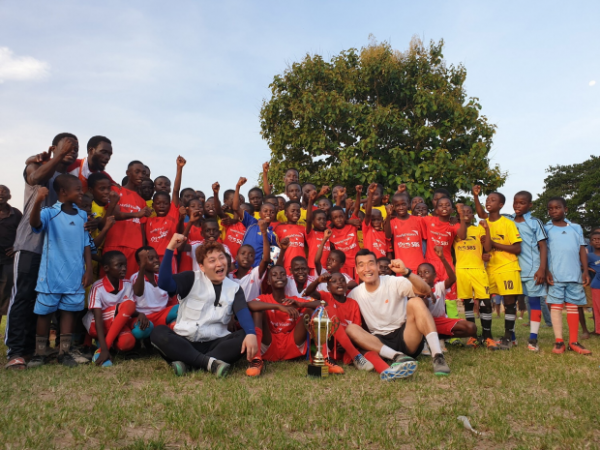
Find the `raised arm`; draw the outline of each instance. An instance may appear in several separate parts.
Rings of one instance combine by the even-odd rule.
[[[320,275],[322,271],[322,266],[321,262],[323,251],[327,241],[328,241],[332,234],[332,230],[328,228],[325,229],[323,239],[319,245],[316,253],[314,262],[317,275]]]
[[[435,246],[434,251],[439,259],[440,259],[445,269],[448,278],[444,281],[445,289],[449,289],[456,281],[456,276],[455,272],[450,264],[445,257],[443,250],[441,246]]]
[[[49,195],[49,191],[46,187],[42,187],[38,189],[32,210],[30,216],[29,221],[31,227],[36,229],[42,227],[41,214],[42,204]]]
[[[312,230],[312,226],[313,210],[312,206],[318,195],[316,191],[311,191],[309,195],[309,200],[307,209],[306,220],[306,234],[308,235]]]
[[[483,245],[484,250],[487,254],[491,252],[493,246],[493,242],[491,238],[489,225],[487,221],[484,219],[480,221],[480,225],[485,229],[486,233],[485,240],[484,238]]]
[[[147,250],[142,250],[139,254],[139,269],[137,279],[133,285],[133,289],[134,293],[138,298],[144,295],[145,281],[145,267],[147,260]]]
[[[26,166],[26,181],[31,186],[40,185],[44,184],[50,180],[56,171],[57,167],[61,164],[66,156],[77,149],[77,141],[71,138],[63,138],[56,147],[52,146],[49,150],[50,151],[54,150],[54,156],[45,163],[32,163]]]
[[[481,186],[479,185],[474,185],[472,188],[472,192],[474,197],[474,201],[477,214],[480,219],[484,219],[488,218],[488,214],[485,211],[479,200],[479,196],[481,193]]]
[[[247,181],[247,179],[243,177],[240,177],[236,185],[236,187],[232,204],[232,210],[237,213],[240,218],[240,220],[243,220],[244,216],[244,210],[240,208],[240,204],[239,193],[241,186],[243,186]]]
[[[269,183],[268,176],[270,166],[269,162],[265,162],[262,166],[263,172],[262,171],[263,185],[263,190],[265,195],[270,195],[271,193],[271,187]]]
[[[310,283],[304,291],[304,295],[313,297],[318,300],[321,300],[321,297],[319,291],[317,291],[317,288],[320,283],[327,283],[332,275],[329,273],[324,273],[326,274],[319,275],[315,280]]]
[[[286,250],[288,249],[290,242],[289,237],[288,239],[287,237],[282,239],[279,243],[280,248],[280,252],[275,265],[279,266],[284,267],[284,261]]]
[[[419,276],[415,273],[411,272],[407,278],[412,284],[414,293],[418,296],[429,296],[431,293],[431,289],[429,285]],[[404,276],[409,273],[410,269],[407,268],[402,260],[398,259],[391,260],[390,269],[395,273]]]
[[[178,156],[176,160],[177,168],[176,176],[174,181],[172,197],[172,200],[176,207],[179,207],[180,200],[179,197],[181,187],[182,177],[182,172],[183,168],[186,164],[186,160],[182,156]]]
[[[262,258],[258,266],[259,270],[259,278],[263,279],[262,278],[266,271],[271,260],[270,255],[271,250],[270,245],[268,238],[268,224],[262,219],[258,220],[258,225],[261,231],[262,237],[263,247],[263,251]]]
[[[358,185],[355,187],[356,191],[356,199],[353,211],[353,216],[355,217],[359,217],[360,206],[361,202],[361,195],[363,187],[362,185]]]
[[[219,199],[219,196],[220,186],[219,182],[215,182],[212,186],[213,194],[213,198],[215,210],[216,215],[221,218],[228,217],[222,210],[221,203]]]
[[[375,183],[371,183],[368,188],[368,192],[367,199],[365,207],[365,223],[368,227],[369,226],[371,222],[372,202],[373,197],[377,189],[377,184]]]

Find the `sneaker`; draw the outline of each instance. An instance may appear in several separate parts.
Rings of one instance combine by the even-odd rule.
[[[79,349],[73,348],[70,352],[70,353],[74,359],[78,364],[86,364],[90,362],[93,356],[88,357],[82,353]]]
[[[402,362],[396,362],[392,363],[390,367],[382,372],[381,371],[380,378],[383,381],[391,381],[395,379],[398,379],[410,377],[417,370],[418,364],[413,358],[405,357],[409,359]]]
[[[176,376],[182,376],[186,374],[190,369],[186,364],[181,361],[174,361],[170,364]]]
[[[424,345],[423,351],[422,349],[421,355],[427,356],[431,356],[431,352],[426,342]]]
[[[446,341],[447,343],[455,347],[464,347],[464,345],[461,339],[459,338],[453,338]]]
[[[573,343],[569,343],[568,350],[584,355],[591,355],[591,351],[583,347],[580,343],[576,342],[571,342]]]
[[[101,351],[101,350],[99,347],[94,353],[92,357],[92,363],[95,363],[98,359],[100,355]],[[107,360],[102,364],[102,367],[110,367],[113,365],[111,359]]]
[[[467,342],[465,346],[471,348],[475,348],[479,347],[480,343],[478,339],[474,337],[470,337]]]
[[[444,340],[439,339],[441,340],[439,340],[440,346],[440,350],[441,348],[442,353],[447,353],[447,348],[446,348]]]
[[[355,367],[359,370],[366,371],[370,371],[374,370],[374,367],[372,363],[365,358],[362,354],[358,354],[352,361]]]
[[[264,363],[262,359],[256,358],[254,358],[249,364],[249,365],[246,371],[246,375],[252,377],[256,377],[260,376],[264,367]]]
[[[27,364],[27,368],[30,369],[39,367],[46,364],[46,357],[42,355],[39,355],[35,354],[30,360]]]
[[[556,342],[552,351],[553,353],[557,354],[561,354],[565,352],[565,346],[564,342]]]
[[[494,351],[499,350],[498,344],[491,338],[487,338],[486,340],[485,338],[484,345],[485,345],[487,349]]]
[[[530,351],[537,352],[539,351],[538,340],[536,339],[529,339],[528,344],[528,348]]]
[[[70,352],[68,353],[59,354],[59,355],[57,359],[58,363],[70,368],[76,367],[79,365],[71,354]]]
[[[404,354],[405,353],[398,352],[394,357],[392,361],[394,362],[392,363],[401,363],[412,362],[416,362],[416,360],[415,359]]]
[[[214,359],[211,366],[210,372],[215,375],[219,378],[226,377],[229,372],[230,368],[230,364],[224,362],[220,360]]]
[[[344,372],[343,368],[336,364],[335,363],[332,359],[328,357],[329,358],[325,358],[325,365],[328,366],[328,372],[331,374],[344,374]]]
[[[515,340],[512,340],[512,345],[513,347],[517,347],[518,343],[517,339],[513,339]]]
[[[436,354],[433,358],[433,370],[435,375],[440,376],[445,376],[450,374],[450,369],[445,360],[443,354]]]
[[[497,345],[499,350],[510,350],[510,349],[512,346],[513,345],[511,340],[509,339],[501,338],[498,342],[497,340]]]

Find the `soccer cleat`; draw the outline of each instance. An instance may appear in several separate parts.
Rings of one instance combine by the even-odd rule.
[[[176,376],[182,376],[186,374],[190,369],[186,364],[181,361],[174,361],[170,364]]]
[[[328,357],[329,358],[325,358],[325,364],[328,368],[328,372],[331,374],[344,374],[344,372],[343,368],[336,364],[335,363],[332,359]]]
[[[517,339],[513,339],[515,340],[512,340],[512,345],[513,347],[517,347],[518,343]]]
[[[553,353],[557,354],[561,354],[565,352],[565,346],[564,342],[556,342],[552,351]]]
[[[528,348],[530,351],[537,352],[539,351],[538,340],[536,339],[529,339],[528,344]]]
[[[416,360],[415,359],[404,354],[404,353],[399,352],[397,353],[396,353],[393,359],[393,363],[401,363],[412,362],[416,362]]]
[[[502,338],[498,341],[497,340],[497,345],[499,350],[510,350],[513,345],[511,340],[510,339]]]
[[[464,347],[464,345],[461,339],[459,338],[452,338],[446,341],[446,342],[451,345],[455,347]]]
[[[438,376],[445,376],[450,374],[450,369],[445,360],[443,354],[437,354],[433,356],[433,366],[434,374]]]
[[[64,353],[59,355],[57,359],[58,363],[63,365],[63,366],[71,368],[76,367],[79,365],[75,360],[71,353]]]
[[[249,365],[246,371],[246,375],[252,377],[256,377],[260,376],[264,367],[264,363],[262,359],[256,358],[254,358],[249,364]]]
[[[374,367],[372,363],[366,359],[363,355],[359,353],[352,361],[355,367],[359,370],[366,371],[370,371],[374,370]]]
[[[390,367],[382,372],[381,371],[380,378],[383,381],[391,381],[395,379],[407,378],[414,374],[417,369],[418,365],[417,361],[416,361],[411,358],[410,359],[402,362],[398,362],[392,363]]]
[[[480,343],[480,342],[477,338],[473,337],[470,337],[467,342],[465,346],[471,348],[475,348],[479,347]]]
[[[583,347],[580,343],[576,342],[571,342],[573,343],[569,343],[568,350],[584,355],[591,355],[591,351]]]
[[[426,342],[424,345],[423,351],[422,349],[421,355],[427,356],[431,356],[431,353],[429,348]]]
[[[100,355],[101,351],[101,350],[99,347],[94,353],[92,359],[92,363],[95,363],[98,359]],[[113,365],[111,359],[107,360],[102,364],[102,367],[110,367]]]
[[[212,363],[210,371],[219,378],[221,378],[227,376],[229,372],[230,368],[230,364],[227,363],[220,360],[215,359]]]
[[[485,345],[487,349],[494,351],[499,350],[498,344],[491,338],[487,338],[486,340],[485,338],[484,345]]]
[[[35,354],[27,364],[27,368],[30,369],[40,367],[46,364],[46,357],[42,355],[39,355]]]
[[[92,358],[93,357],[87,357],[79,350],[75,348],[73,348],[70,352],[70,353],[74,359],[78,364],[85,364],[89,363]]]

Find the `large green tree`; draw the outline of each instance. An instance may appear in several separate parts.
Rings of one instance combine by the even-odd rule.
[[[338,183],[348,186],[352,190],[355,185],[381,182],[389,193],[394,192],[398,183],[406,183],[410,194],[430,198],[433,188],[446,187],[453,193],[468,189],[477,182],[492,190],[502,185],[506,176],[498,166],[490,167],[489,155],[495,128],[480,112],[481,106],[477,98],[467,97],[464,86],[466,71],[465,66],[448,64],[443,59],[443,41],[426,46],[414,37],[407,52],[396,51],[387,43],[372,42],[360,50],[348,49],[326,61],[319,55],[308,55],[300,62],[292,64],[282,75],[276,75],[270,86],[272,97],[264,102],[260,113],[262,133],[271,150],[271,181],[280,193],[283,188],[283,176],[287,168],[296,167],[300,173],[300,180],[332,185]]]
[[[587,234],[594,228],[600,227],[600,196],[599,192],[600,186],[600,157],[592,156],[587,160],[579,164],[550,166],[546,171],[549,175],[545,179],[544,191],[534,202],[533,214],[543,220],[549,220],[547,213],[547,203],[550,198],[556,196],[565,197],[567,204],[567,218],[581,225]]]

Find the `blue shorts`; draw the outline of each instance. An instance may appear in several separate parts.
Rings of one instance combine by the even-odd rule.
[[[531,278],[526,279],[522,279],[523,295],[530,297],[543,297],[547,295],[546,285],[544,284],[537,285],[535,279]]]
[[[499,295],[493,295],[492,298],[495,304],[500,305],[503,303],[503,296]]]
[[[549,304],[562,304],[566,302],[580,306],[584,306],[587,302],[584,289],[582,283],[570,282],[555,282],[554,285],[548,286],[548,294],[546,302]]]
[[[55,312],[59,310],[75,312],[82,311],[85,305],[85,293],[75,294],[56,294],[38,293],[34,309],[34,313],[38,315],[47,315]]]

